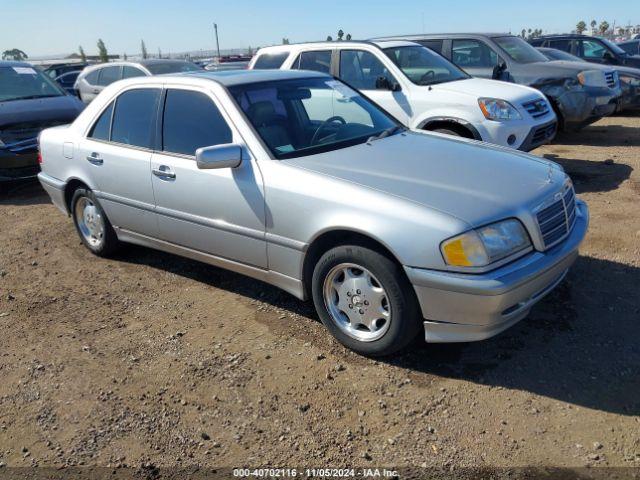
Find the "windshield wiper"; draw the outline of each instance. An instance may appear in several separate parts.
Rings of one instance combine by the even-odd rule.
[[[404,131],[405,129],[397,125],[384,130],[383,131],[376,135],[371,136],[367,139],[367,143],[369,143],[373,141],[385,138],[401,130]]]
[[[44,98],[57,97],[62,95],[47,94],[49,95],[32,95],[20,97],[17,97],[4,100],[2,101],[16,101],[34,99]]]

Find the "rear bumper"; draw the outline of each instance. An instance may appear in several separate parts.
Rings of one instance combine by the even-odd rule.
[[[59,180],[44,173],[40,172],[37,176],[42,186],[49,195],[54,205],[65,214],[69,214],[68,208],[65,199],[65,192],[66,182]]]
[[[562,280],[578,256],[578,249],[587,232],[589,217],[588,208],[584,202],[578,200],[576,222],[570,235],[565,241],[545,252],[534,252],[510,264],[488,273],[478,275],[453,273],[405,267],[406,272],[416,292],[424,319],[425,338],[427,342],[463,342],[478,341],[494,336],[526,317],[533,305],[554,289]]]

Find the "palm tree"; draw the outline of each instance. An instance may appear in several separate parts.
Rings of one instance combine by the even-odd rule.
[[[79,54],[82,62],[85,63],[86,63],[87,60],[86,55],[82,46],[79,46]]]
[[[341,28],[338,32],[337,37],[338,41],[342,41],[343,39],[344,33],[342,29]]]
[[[148,54],[146,46],[144,40],[141,40],[141,52],[143,60],[148,58]]]
[[[108,62],[109,58],[107,49],[102,39],[98,39],[97,45],[99,53],[99,57],[101,62],[104,63]]]
[[[576,26],[576,32],[579,34],[583,34],[584,32],[587,28],[587,26],[585,22],[581,20],[581,21],[578,22]]]
[[[606,21],[602,21],[599,26],[599,33],[604,36],[609,29],[610,26],[608,22],[605,20]]]

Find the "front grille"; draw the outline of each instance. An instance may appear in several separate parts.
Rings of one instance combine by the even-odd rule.
[[[550,107],[547,101],[543,99],[538,99],[521,104],[523,107],[533,118],[540,118],[549,113]]]
[[[608,71],[606,72],[605,73],[605,77],[607,85],[611,88],[613,88],[617,87],[617,76],[615,71]]]
[[[546,142],[555,135],[556,131],[556,124],[555,122],[549,125],[537,128],[534,132],[531,138],[531,146],[537,146]]]
[[[537,213],[536,217],[543,240],[545,248],[549,248],[561,241],[567,236],[573,227],[576,217],[575,193],[573,188],[570,184],[559,199]]]

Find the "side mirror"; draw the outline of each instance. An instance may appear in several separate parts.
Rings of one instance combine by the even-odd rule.
[[[240,145],[234,144],[225,144],[200,148],[196,150],[196,157],[197,167],[201,169],[237,168],[241,163],[242,159],[242,149]]]
[[[499,63],[494,67],[492,75],[492,79],[497,80],[501,79],[502,75],[506,71],[507,67],[506,63],[503,61],[503,62]]]
[[[390,81],[387,77],[383,76],[378,76],[375,83],[375,88],[381,90],[389,90],[394,92],[402,90],[399,83],[395,81]]]

